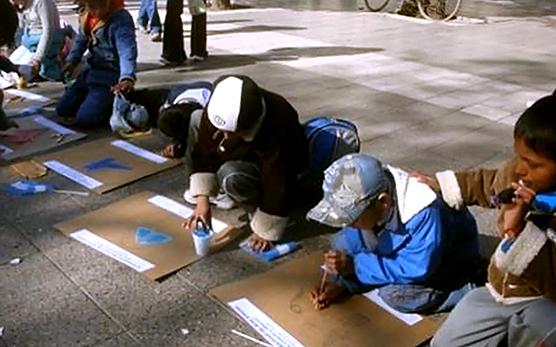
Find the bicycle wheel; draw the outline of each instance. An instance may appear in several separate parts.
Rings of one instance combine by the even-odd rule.
[[[386,7],[390,0],[364,0],[365,4],[365,5],[369,11],[375,12],[380,11],[384,8]]]
[[[440,21],[447,21],[451,19],[456,15],[459,10],[461,4],[461,0],[417,0],[418,8],[421,16],[429,20]]]

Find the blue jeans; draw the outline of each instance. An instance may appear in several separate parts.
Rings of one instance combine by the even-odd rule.
[[[145,26],[149,25],[149,32],[152,34],[161,33],[161,23],[157,7],[157,3],[156,0],[141,0],[140,6],[137,19],[137,24],[140,26]]]
[[[75,118],[77,125],[83,128],[91,128],[103,126],[107,126],[112,110],[114,96],[110,89],[110,84],[104,84],[90,83],[86,82],[87,74],[91,71],[87,70],[79,74],[72,86],[64,93],[58,104],[56,109],[59,116],[69,118]]]

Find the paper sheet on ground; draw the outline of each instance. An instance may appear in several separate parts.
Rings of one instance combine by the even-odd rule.
[[[261,274],[213,289],[211,294],[226,304],[244,298],[302,344],[308,346],[390,346],[394,347],[415,346],[425,341],[433,335],[440,322],[424,317],[422,321],[410,326],[362,295],[352,296],[321,311],[316,311],[309,298],[309,291],[321,282],[319,267],[322,262],[322,252],[317,252],[305,257],[289,261]],[[278,346],[270,336],[258,331],[270,341]]]
[[[44,155],[38,159],[54,171],[79,184],[98,193],[104,193],[142,178],[179,165],[181,161],[164,158],[153,152],[126,141],[107,138],[93,141],[58,152]],[[102,161],[113,163],[100,168],[96,164],[94,171],[91,165]],[[123,170],[117,167],[128,168]]]
[[[191,234],[182,228],[181,223],[194,212],[190,208],[164,196],[148,192],[143,192],[124,199],[100,209],[55,225],[56,229],[69,236],[124,264],[154,280],[171,273],[199,259],[195,252]],[[163,244],[149,245],[143,245],[136,242],[136,232],[139,227],[150,228],[171,236],[171,241]],[[212,223],[216,233],[224,232],[229,226],[221,221],[213,219]]]
[[[7,160],[12,160],[45,151],[86,137],[86,135],[72,130],[40,115],[17,118],[16,120],[20,128],[12,128],[8,131],[0,132],[0,147],[6,151],[0,150],[0,158]],[[62,142],[52,136],[59,133],[65,134]]]

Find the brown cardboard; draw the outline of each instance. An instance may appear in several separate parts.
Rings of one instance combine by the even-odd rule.
[[[43,163],[53,160],[59,161],[65,165],[102,183],[103,184],[91,190],[101,194],[143,178],[176,166],[181,162],[177,160],[169,159],[165,162],[159,164],[128,152],[120,148],[111,145],[111,142],[118,139],[110,138],[105,138],[86,143],[57,152],[45,154],[37,159]],[[99,160],[103,158],[114,158],[117,162],[125,165],[131,168],[131,170],[112,170],[108,169],[88,172],[85,170],[85,166],[96,160]]]
[[[316,311],[309,297],[310,290],[320,283],[320,266],[323,260],[322,253],[318,252],[305,257],[291,261],[276,267],[270,271],[214,289],[209,293],[225,303],[242,298],[247,298],[255,305],[305,346],[369,346],[394,347],[415,346],[425,341],[433,335],[440,322],[426,318],[412,326],[407,325],[362,295],[354,295],[321,311]]]
[[[32,179],[39,178],[46,175],[48,169],[44,166],[34,160],[30,160],[26,161],[20,162],[10,165],[10,169],[17,175],[21,176],[25,178]]]
[[[155,265],[155,267],[142,273],[150,279],[155,280],[178,270],[190,264],[199,259],[195,252],[191,233],[184,230],[181,225],[184,218],[148,202],[149,198],[158,195],[150,192],[142,192],[99,209],[73,219],[56,224],[54,227],[66,235],[82,229],[86,229],[108,241]],[[136,243],[135,238],[135,231],[140,226],[148,227],[161,232],[172,235],[172,241],[164,244],[144,246]],[[233,227],[229,227],[220,233],[227,233]]]
[[[9,153],[7,152],[0,153],[0,158],[7,160],[11,160],[45,151],[86,137],[86,135],[66,128],[54,122],[58,126],[64,128],[67,133],[62,139],[54,136],[60,132],[37,122],[37,119],[47,119],[39,115],[33,115],[14,119],[20,128],[12,128],[6,131],[0,132],[0,145],[7,147],[14,152]],[[22,144],[13,143],[14,136],[20,136],[21,134],[28,133],[35,130],[37,131],[37,136],[30,136],[31,140]]]

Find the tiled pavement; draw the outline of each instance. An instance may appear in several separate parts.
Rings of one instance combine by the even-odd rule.
[[[445,168],[461,169],[500,163],[511,155],[511,131],[513,123],[528,102],[555,89],[554,39],[556,19],[552,17],[493,17],[487,24],[437,23],[358,11],[327,11],[262,8],[209,13],[209,61],[171,69],[162,68],[158,62],[161,46],[138,33],[140,60],[139,87],[159,85],[187,79],[213,79],[224,73],[241,73],[250,75],[264,87],[284,95],[293,103],[304,120],[318,114],[329,114],[353,120],[359,126],[364,150],[396,165],[429,172]],[[270,267],[236,250],[216,254],[182,270],[160,283],[151,283],[124,266],[63,236],[52,225],[143,190],[151,190],[179,200],[186,180],[180,167],[101,196],[73,197],[45,195],[22,199],[0,194],[0,262],[19,256],[24,261],[16,266],[0,265],[0,325],[5,329],[0,341],[10,346],[249,346],[249,342],[228,333],[233,327],[257,335],[205,294],[210,288],[263,271]],[[304,250],[293,256],[325,247],[329,230],[322,230],[299,219],[291,233],[303,239]],[[493,243],[487,236],[492,231],[492,214],[475,209],[485,241],[483,245],[486,254]],[[63,178],[50,174],[49,180],[69,189],[77,187]],[[56,85],[44,85],[44,94],[58,96],[62,88]],[[14,180],[5,166],[0,171],[0,182]],[[98,131],[92,137],[107,136],[108,132]],[[223,219],[232,220],[234,215],[220,214]],[[190,335],[181,335],[181,328],[189,329]],[[189,18],[184,16],[188,28]]]

